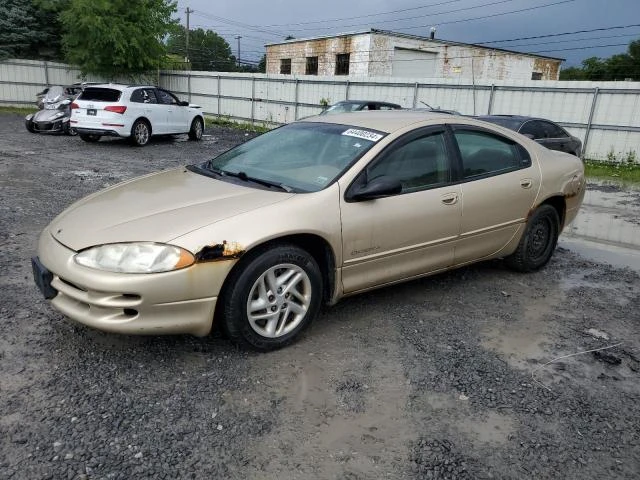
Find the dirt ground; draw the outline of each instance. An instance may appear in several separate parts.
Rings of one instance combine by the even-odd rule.
[[[23,479],[374,479],[543,479],[637,479],[640,475],[640,277],[635,271],[599,263],[559,247],[548,267],[532,275],[509,272],[498,260],[346,299],[323,313],[297,343],[280,351],[262,355],[239,350],[217,334],[207,337],[132,337],[107,334],[77,325],[52,310],[33,284],[29,259],[34,253],[39,232],[66,206],[91,192],[141,174],[207,159],[246,138],[244,132],[210,128],[203,142],[193,143],[183,138],[156,140],[141,150],[116,139],[88,145],[78,138],[30,135],[18,115],[0,114],[0,321],[4,332],[0,337],[0,478]]]

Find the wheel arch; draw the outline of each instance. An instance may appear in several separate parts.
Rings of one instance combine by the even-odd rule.
[[[150,135],[150,136],[153,135],[153,129],[151,121],[146,117],[144,116],[139,116],[132,122],[131,127],[132,133],[134,124],[140,120],[144,121],[148,126],[149,127]]]
[[[336,271],[336,256],[329,242],[324,238],[316,234],[304,233],[296,233],[270,239],[255,245],[245,252],[227,275],[222,285],[219,296],[223,296],[229,287],[230,279],[236,271],[242,268],[252,259],[261,254],[261,252],[279,244],[287,244],[294,245],[308,252],[314,259],[318,265],[322,274],[323,286],[322,299],[323,303],[330,303],[333,299],[337,280]],[[218,307],[221,307],[223,302],[217,302],[216,313],[218,317]]]
[[[559,229],[560,231],[563,229],[566,217],[566,201],[564,195],[554,195],[547,198],[538,205],[549,205],[553,207],[556,211],[558,213],[558,217],[560,221]]]

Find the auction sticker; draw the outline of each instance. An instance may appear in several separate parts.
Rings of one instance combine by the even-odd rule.
[[[344,135],[358,138],[375,142],[379,141],[384,135],[373,132],[365,130],[357,129],[348,129],[341,134]]]

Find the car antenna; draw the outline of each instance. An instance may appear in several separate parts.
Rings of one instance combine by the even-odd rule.
[[[424,104],[426,106],[431,110],[434,110],[434,108],[430,106],[430,105],[423,101],[420,101],[420,103]],[[438,109],[440,108],[438,107],[437,107]]]

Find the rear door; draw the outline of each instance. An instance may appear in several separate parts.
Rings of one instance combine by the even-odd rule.
[[[528,151],[516,141],[487,130],[472,126],[458,125],[453,127],[453,133],[459,153],[459,165],[462,201],[462,214],[460,234],[455,253],[455,264],[461,264],[495,254],[505,247],[526,221],[540,187],[540,174]]]
[[[367,166],[350,186],[341,184],[341,214],[343,237],[343,259],[342,278],[345,294],[442,269],[452,264],[455,241],[459,233],[461,209],[460,202],[460,186],[451,184],[451,145],[443,126],[422,129],[404,136],[392,144]],[[349,200],[349,193],[359,185],[379,176],[393,177],[401,181],[403,187],[401,193],[383,198],[360,201]]]
[[[166,133],[167,128],[166,123],[166,116],[163,110],[163,106],[158,103],[154,88],[140,88],[133,91],[130,98],[129,108],[131,109],[130,115],[133,120],[142,117],[146,118],[151,122],[152,134],[161,134]]]

